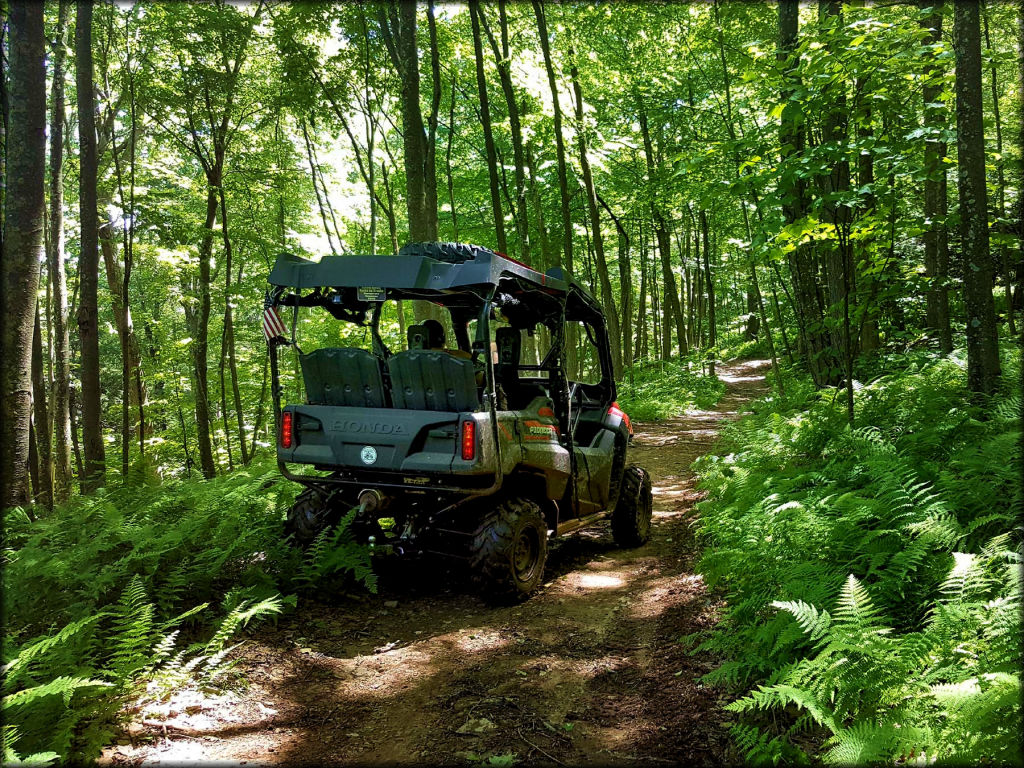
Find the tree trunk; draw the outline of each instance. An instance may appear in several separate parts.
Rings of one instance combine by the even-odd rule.
[[[561,208],[563,244],[563,259],[561,263],[567,274],[571,276],[574,272],[573,255],[573,232],[568,185],[568,176],[562,126],[562,115],[556,78],[552,61],[544,6],[540,0],[531,0],[537,21],[539,37],[549,86],[553,102],[553,122]]]
[[[822,370],[822,354],[827,345],[824,330],[816,276],[817,268],[815,253],[805,244],[801,244],[788,254],[789,264],[793,278],[794,300],[805,359],[816,385],[823,386],[827,381],[826,372]],[[798,160],[804,151],[804,137],[799,102],[792,97],[800,86],[799,77],[796,73],[799,5],[797,0],[779,0],[779,29],[778,62],[787,75],[780,96],[786,106],[780,119],[779,136],[781,148],[780,155],[784,167],[791,160]],[[779,187],[785,223],[791,224],[804,218],[807,214],[808,204],[805,182],[791,169],[784,169],[780,181]]]
[[[1019,251],[1016,269],[1016,287],[1014,291],[1013,302],[1015,307],[1020,308],[1024,294],[1024,119],[1020,119],[1018,129],[1018,172],[1017,219],[1017,233],[1019,245]],[[1024,3],[1019,2],[1017,14],[1017,47],[1018,69],[1018,94],[1024,94]]]
[[[974,0],[954,0],[954,46],[956,69],[957,138],[958,148],[958,181],[960,205],[968,362],[968,385],[973,393],[994,394],[1000,375],[1000,365],[992,288],[993,272],[989,248],[983,119],[979,4]]]
[[[310,169],[311,177],[318,206],[325,233],[332,255],[338,255],[339,251],[335,246],[330,224],[322,195],[318,169],[306,124],[306,120],[302,119],[300,123]]]
[[[434,0],[428,0],[427,16],[431,71],[431,106],[427,121],[427,131],[425,143],[424,178],[424,214],[430,241],[438,241],[438,206],[436,160],[436,142],[439,112],[441,100],[441,80],[440,57],[436,28],[436,14]],[[415,6],[415,1],[408,4]]]
[[[541,255],[539,270],[545,272],[556,264],[556,260],[551,258],[551,245],[536,176],[536,164],[531,143],[527,145],[526,150],[529,173],[529,190],[530,202],[537,216],[537,227],[539,236]]]
[[[33,497],[35,502],[49,509],[53,509],[53,469],[50,446],[50,422],[48,414],[46,395],[47,390],[43,360],[42,337],[39,308],[37,302],[34,314],[34,326],[31,356],[31,369],[33,400],[33,417],[36,439],[38,473],[33,482]]]
[[[620,325],[613,295],[605,253],[596,191],[587,150],[587,146],[582,93],[580,85],[575,52],[570,44],[568,53],[570,60],[570,76],[575,97],[578,147],[584,184],[591,224],[591,229],[602,304],[605,312],[615,379],[620,378],[622,370],[622,361]]]
[[[758,280],[755,265],[751,259],[749,263],[750,289],[748,296],[748,311],[756,312],[760,318],[760,323],[764,330],[771,360],[771,364],[780,395],[784,396],[784,385],[778,363],[778,359],[774,342]]]
[[[141,350],[134,328],[129,299],[124,293],[124,271],[117,254],[117,245],[115,229],[118,225],[116,219],[108,212],[113,195],[105,189],[99,196],[99,210],[104,212],[105,220],[98,230],[98,236],[108,288],[112,299],[112,307],[121,350],[123,370],[131,381],[141,382]],[[140,412],[145,406],[145,390],[139,386],[129,387],[127,406],[131,412]],[[125,445],[130,441],[130,428],[122,437]]]
[[[924,125],[929,134],[925,141],[924,158],[924,215],[927,228],[924,238],[925,254],[925,272],[928,279],[927,306],[927,325],[937,334],[941,351],[946,354],[952,351],[952,345],[947,280],[949,253],[948,249],[947,204],[946,144],[935,135],[947,124],[948,112],[940,101],[943,85],[944,64],[933,56],[926,59],[925,79],[922,91]],[[921,26],[929,31],[924,43],[932,45],[941,44],[942,38],[943,7],[941,0],[918,0],[921,11],[932,10],[920,19]]]
[[[54,426],[54,493],[56,502],[63,503],[70,497],[73,481],[71,462],[71,435],[69,391],[70,383],[70,343],[67,284],[64,260],[63,202],[63,134],[65,118],[65,95],[64,84],[67,38],[67,23],[70,5],[69,0],[62,0],[59,5],[58,20],[53,56],[53,83],[51,92],[52,108],[50,124],[50,197],[48,270],[53,297],[54,381],[51,412]]]
[[[447,130],[448,135],[447,139],[445,159],[447,185],[451,215],[454,241],[459,242],[459,231],[456,200],[454,189],[451,158],[454,134],[456,83],[453,78],[449,108],[449,116]]]
[[[1016,268],[1016,287],[1014,291],[1013,302],[1015,307],[1020,308],[1024,294],[1024,117],[1019,121],[1017,146],[1018,154],[1018,162],[1017,231],[1019,246],[1018,262]],[[1017,14],[1017,48],[1018,70],[1018,94],[1024,94],[1024,3],[1019,2]]]
[[[660,167],[660,162],[656,165],[646,109],[641,97],[637,96],[639,122],[642,135],[649,187],[650,207],[659,252],[665,295],[665,316],[663,346],[668,349],[669,359],[672,351],[671,334],[672,329],[671,320],[675,321],[675,330],[681,356],[687,348],[685,337],[685,319],[678,301],[678,290],[671,263],[670,237],[664,216],[655,199],[656,177]]]
[[[574,258],[573,228],[568,185],[568,173],[562,124],[563,120],[557,83],[550,48],[550,43],[546,21],[546,12],[541,0],[531,0],[538,26],[538,33],[549,86],[553,102],[553,126],[555,142],[559,189],[563,244],[560,264],[568,276],[573,276],[575,271]],[[566,366],[568,371],[572,372],[576,370],[575,345],[576,332],[574,328],[569,328],[566,335]]]
[[[264,355],[263,364],[262,380],[259,399],[257,404],[255,421],[251,437],[252,441],[249,449],[250,461],[255,456],[257,449],[257,441],[263,425],[265,405],[268,381],[269,361],[269,357]]]
[[[480,102],[481,120],[484,136],[488,173],[491,205],[498,251],[507,252],[507,243],[500,197],[497,156],[493,136],[484,64],[479,15],[483,12],[476,3],[470,3],[470,12],[472,27],[478,96]]]
[[[232,247],[229,234],[226,201],[224,190],[222,185],[219,190],[221,218],[221,226],[225,263],[225,289],[224,336],[227,349],[228,368],[232,386],[234,408],[236,416],[242,464],[247,466],[251,459],[247,446],[244,425],[244,420],[238,378],[233,321],[233,309],[231,291]],[[240,284],[242,277],[242,269],[240,265],[238,279]]]
[[[3,251],[6,211],[7,165],[6,161],[8,142],[8,128],[9,106],[7,69],[6,64],[8,57],[8,4],[3,2],[0,6],[0,58],[4,63],[0,67],[3,71],[0,81],[0,252]]]
[[[80,164],[79,179],[81,238],[81,252],[79,260],[79,299],[77,313],[81,353],[81,381],[82,425],[85,475],[81,479],[82,493],[90,493],[105,483],[105,448],[102,435],[98,311],[97,300],[99,257],[97,191],[98,168],[92,47],[92,3],[78,0],[76,19],[76,79],[79,128]]]
[[[829,103],[822,127],[822,141],[838,159],[833,162],[829,172],[819,177],[819,185],[823,197],[822,216],[824,223],[831,226],[833,239],[819,244],[825,251],[825,260],[828,296],[828,310],[831,342],[828,348],[828,383],[837,384],[843,376],[845,361],[852,359],[852,350],[843,329],[849,301],[849,289],[847,277],[848,247],[851,222],[850,206],[835,202],[834,196],[848,194],[850,186],[850,166],[845,154],[848,132],[847,101],[844,83],[826,87]],[[819,26],[833,28],[843,25],[840,0],[818,0]],[[853,387],[848,376],[847,387]]]
[[[476,6],[481,24],[488,37],[496,62],[499,80],[507,106],[513,150],[516,194],[514,204],[514,213],[521,258],[528,262],[530,258],[531,247],[529,231],[529,219],[526,200],[526,165],[518,105],[515,96],[510,70],[511,65],[506,0],[498,0],[501,47],[500,51],[487,22],[483,6]]]
[[[638,297],[637,332],[633,358],[642,360],[646,358],[647,352],[647,273],[646,244],[641,231],[640,258],[640,268],[641,278]]]
[[[211,270],[212,248],[218,205],[218,188],[220,183],[219,166],[208,176],[206,215],[202,237],[199,248],[199,279],[195,287],[198,300],[196,306],[186,305],[186,318],[192,338],[192,358],[197,439],[200,459],[200,468],[205,478],[213,478],[216,473],[212,447],[208,376],[209,319],[211,304]]]
[[[410,241],[428,241],[436,239],[436,206],[432,216],[429,210],[426,172],[428,151],[427,144],[427,133],[420,104],[420,81],[417,39],[417,4],[413,2],[401,2],[378,8],[378,12],[383,36],[393,64],[401,79],[401,96],[402,130],[407,190],[406,198]]]
[[[996,136],[996,168],[998,197],[995,212],[997,220],[1010,221],[1006,206],[1006,182],[1005,177],[1001,115],[999,103],[1000,92],[997,76],[997,65],[993,58],[990,69],[990,77],[993,111],[993,120]],[[1012,295],[1012,284],[1010,263],[1009,246],[1004,242],[999,245],[1000,260],[1005,282],[1005,296],[1008,328],[1011,336],[1016,335],[1016,328]],[[991,50],[992,46],[990,36],[987,5],[982,4],[982,13],[985,47]]]
[[[713,277],[710,266],[710,245],[709,226],[706,211],[702,208],[699,213],[703,244],[704,281],[705,280],[708,305],[708,350],[709,374],[713,379],[716,375],[715,370],[715,358],[718,353],[717,346],[716,303]]]
[[[222,420],[229,472],[234,470],[234,458],[231,439],[231,431],[229,423],[229,410],[227,400],[226,375],[227,343],[226,337],[227,325],[222,325],[221,343],[218,367],[218,374],[220,393],[220,416]],[[214,449],[218,449],[216,434],[214,432]]]

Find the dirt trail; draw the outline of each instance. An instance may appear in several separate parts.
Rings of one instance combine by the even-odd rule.
[[[250,684],[244,692],[213,699],[189,692],[143,714],[143,724],[132,725],[131,742],[106,751],[103,762],[111,764],[225,760],[233,763],[392,764],[467,764],[472,759],[511,754],[528,764],[625,765],[664,763],[720,764],[728,743],[721,697],[695,680],[714,666],[714,659],[688,655],[677,639],[714,623],[718,606],[695,572],[693,460],[711,449],[723,422],[764,389],[765,360],[723,365],[718,373],[728,388],[715,411],[693,411],[666,422],[637,424],[632,460],[650,470],[654,483],[654,523],[651,541],[637,550],[617,550],[604,526],[572,537],[552,548],[543,590],[521,606],[490,609],[469,593],[460,574],[418,569],[409,583],[382,583],[378,596],[302,602],[299,612],[260,632],[247,645],[240,666]]]

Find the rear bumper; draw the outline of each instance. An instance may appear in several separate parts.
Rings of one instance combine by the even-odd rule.
[[[379,409],[310,405],[287,405],[282,412],[290,413],[293,427],[291,445],[285,449],[279,436],[277,443],[278,464],[287,478],[307,484],[361,485],[415,491],[419,489],[442,490],[479,495],[495,484],[500,474],[490,415],[484,412],[462,413],[400,409]],[[470,419],[476,422],[474,456],[463,460],[459,438],[461,424]],[[287,469],[287,464],[302,464],[333,473],[329,476],[316,478],[294,474]]]

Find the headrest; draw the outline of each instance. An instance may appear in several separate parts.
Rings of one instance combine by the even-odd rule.
[[[509,327],[500,327],[496,329],[495,338],[498,354],[499,363],[509,365],[518,365],[520,356],[521,342],[521,334],[520,330]]]
[[[423,325],[414,325],[408,326],[407,331],[408,349],[419,349],[421,350],[429,348],[429,336],[427,328]]]

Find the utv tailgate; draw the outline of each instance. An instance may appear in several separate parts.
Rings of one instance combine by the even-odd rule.
[[[288,405],[283,413],[292,413],[292,446],[287,449],[279,439],[277,448],[278,456],[282,461],[316,465],[320,469],[336,469],[341,468],[410,473],[474,473],[474,462],[465,462],[457,455],[459,422],[468,416],[448,412],[396,409],[371,409],[348,407],[307,405]]]

